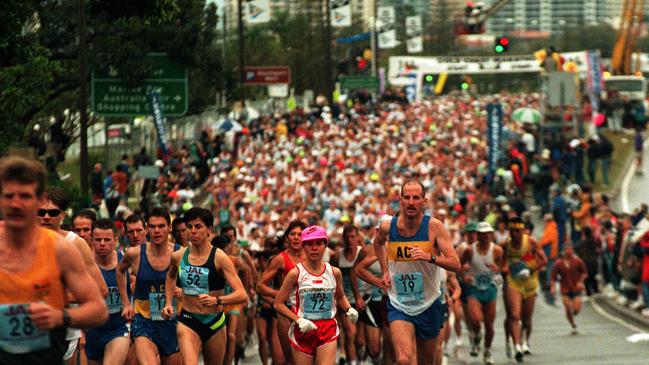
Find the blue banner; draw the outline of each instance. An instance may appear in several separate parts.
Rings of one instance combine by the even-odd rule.
[[[487,110],[488,121],[487,126],[488,150],[488,181],[491,182],[498,166],[498,161],[501,154],[501,147],[503,124],[503,114],[502,105],[499,103],[489,103],[486,108]]]
[[[369,40],[371,36],[371,32],[366,32],[368,33],[363,33],[354,35],[349,37],[342,37],[336,38],[336,42],[341,44],[348,43],[352,43]]]
[[[597,112],[599,112],[600,106],[599,101],[599,97],[602,90],[602,76],[600,58],[599,51],[593,50],[588,50],[588,78],[591,94],[590,98],[593,111],[593,115]]]
[[[156,129],[158,137],[158,142],[163,154],[167,154],[167,139],[163,113],[162,106],[160,100],[160,96],[159,92],[156,91],[149,93],[149,96],[152,107],[154,122]]]

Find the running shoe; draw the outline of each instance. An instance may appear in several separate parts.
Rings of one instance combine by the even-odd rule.
[[[527,342],[525,340],[522,344],[522,349],[524,354],[527,355],[531,355],[531,352],[530,347],[529,347]]]
[[[511,343],[509,339],[507,339],[505,345],[505,349],[507,358],[511,359],[512,357],[512,352]]]
[[[521,346],[519,345],[515,345],[516,352],[515,354],[515,358],[518,363],[522,363],[523,362],[524,354]]]
[[[572,328],[571,335],[573,335],[574,336],[579,334],[577,327],[576,326]]]
[[[491,356],[491,352],[489,350],[485,350],[484,353],[483,357],[484,363],[486,365],[494,365],[494,362]]]

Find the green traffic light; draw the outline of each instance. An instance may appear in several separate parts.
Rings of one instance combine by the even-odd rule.
[[[496,45],[494,49],[496,53],[502,53],[504,51],[504,47],[503,46],[499,44],[500,45]]]
[[[461,89],[464,90],[468,90],[469,88],[469,84],[466,82],[462,82],[461,85]]]
[[[426,75],[425,77],[425,81],[428,82],[432,82],[433,80],[433,76],[431,75]]]

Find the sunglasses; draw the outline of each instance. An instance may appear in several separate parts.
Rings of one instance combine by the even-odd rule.
[[[51,217],[55,217],[62,213],[63,211],[60,209],[55,209],[57,208],[53,209],[39,209],[37,213],[39,217],[45,217],[43,216],[48,215]]]

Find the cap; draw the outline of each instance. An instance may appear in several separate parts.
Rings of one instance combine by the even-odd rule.
[[[464,228],[464,232],[476,232],[477,228],[477,224],[474,222],[467,222]]]
[[[477,232],[480,233],[489,233],[494,231],[490,223],[486,222],[487,221],[482,221],[477,224]]]
[[[323,227],[319,226],[310,226],[303,230],[301,234],[301,239],[304,243],[304,241],[309,241],[323,239],[329,241],[327,234],[327,232]]]

